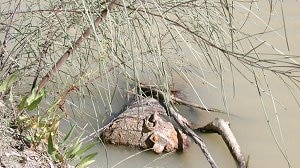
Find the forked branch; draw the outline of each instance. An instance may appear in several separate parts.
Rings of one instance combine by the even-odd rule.
[[[244,156],[241,151],[241,149],[238,143],[229,126],[229,123],[226,121],[222,119],[216,118],[215,120],[209,123],[205,126],[201,128],[197,129],[200,130],[202,132],[209,132],[216,133],[220,134],[223,139],[224,140],[232,155],[236,161],[238,165],[239,168],[245,168],[247,167],[246,160]]]
[[[221,135],[226,144],[237,163],[239,168],[247,168],[246,160],[244,156],[241,151],[241,149],[238,143],[229,126],[229,124],[226,120],[216,118],[216,119],[205,126],[201,128],[194,128],[186,118],[182,116],[178,113],[172,107],[166,105],[167,102],[163,92],[157,88],[150,87],[146,85],[141,84],[141,89],[147,96],[151,95],[158,99],[161,104],[166,110],[169,114],[169,115],[173,117],[177,124],[181,127],[183,132],[190,136],[194,141],[200,148],[211,166],[213,168],[217,167],[217,166],[212,157],[208,151],[206,146],[203,141],[193,130],[199,130],[202,132],[208,132],[217,133]],[[198,105],[192,104],[184,100],[178,99],[178,101],[185,105],[192,106],[199,108],[204,108]],[[177,100],[172,97],[170,98],[174,101]]]

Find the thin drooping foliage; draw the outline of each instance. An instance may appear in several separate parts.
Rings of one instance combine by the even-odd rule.
[[[0,35],[1,42],[0,63],[1,82],[18,73],[20,79],[11,98],[20,102],[23,96],[33,91],[40,92],[45,86],[48,94],[44,107],[38,108],[38,114],[43,113],[44,109],[56,103],[61,110],[76,113],[74,118],[65,118],[68,122],[80,124],[83,128],[96,126],[100,128],[102,118],[116,109],[112,104],[122,92],[130,92],[131,86],[137,87],[140,83],[154,84],[160,86],[167,92],[173,83],[173,76],[179,76],[190,85],[193,91],[195,83],[200,82],[212,85],[207,77],[211,73],[219,80],[225,106],[226,106],[226,95],[224,91],[225,83],[231,81],[234,88],[236,74],[240,75],[256,87],[259,95],[265,94],[271,97],[273,103],[277,104],[277,99],[273,97],[268,81],[268,75],[274,75],[283,81],[283,85],[287,86],[298,103],[299,75],[300,65],[297,61],[299,56],[287,55],[277,49],[267,42],[261,39],[261,35],[269,33],[278,33],[269,26],[276,5],[280,4],[287,48],[289,48],[288,37],[285,24],[283,2],[277,2],[269,1],[269,18],[264,30],[254,34],[250,34],[243,30],[253,17],[262,20],[251,11],[255,6],[256,2],[252,1],[245,3],[239,1],[217,0],[186,0],[182,1],[158,0],[140,0],[136,1],[120,0],[66,0],[62,1],[52,0],[47,2],[41,1],[5,0],[1,2]],[[288,163],[287,154],[279,144],[277,144]],[[270,53],[262,52],[264,46],[272,49]],[[86,107],[90,107],[94,114],[85,112]],[[246,16],[244,20],[236,19],[236,15]],[[231,73],[231,79],[227,79],[227,72]],[[203,106],[201,96],[196,93]],[[80,122],[90,124],[82,126]],[[65,116],[60,114],[61,119]],[[77,120],[81,117],[82,121]]]

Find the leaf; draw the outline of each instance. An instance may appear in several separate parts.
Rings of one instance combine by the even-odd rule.
[[[50,155],[54,155],[52,154],[56,151],[55,150],[52,137],[52,133],[49,133],[48,142],[48,152]]]
[[[78,145],[74,147],[70,155],[70,159],[71,159],[75,157],[79,157],[75,154],[81,149],[82,143],[79,143]]]
[[[25,104],[28,97],[29,96],[25,96],[21,101],[19,105],[18,104],[18,109],[21,110],[23,110],[26,104]]]
[[[12,102],[13,102],[13,96],[14,98],[13,94],[13,91],[11,90],[9,90],[9,101]]]
[[[71,148],[68,152],[67,150],[66,157],[71,159],[75,157],[76,157],[75,153],[80,150],[80,149],[82,145],[82,143],[77,143],[79,144],[76,144],[73,146]]]
[[[96,160],[91,160],[98,154],[96,153],[98,152],[94,153],[88,155],[82,159],[81,160],[76,166],[76,168],[83,168],[90,164],[94,162]]]
[[[96,160],[88,160],[90,161],[86,161],[85,163],[77,164],[79,165],[75,167],[79,168],[83,168],[89,165],[95,161]]]
[[[66,152],[65,156],[68,158],[73,158],[74,157],[74,153],[77,152],[80,148],[82,144],[83,143],[80,143],[81,136],[84,134],[82,133],[77,139],[74,145],[72,145],[71,149]],[[79,145],[79,149],[78,148]]]
[[[42,89],[37,95],[36,92],[37,88],[34,88],[31,93],[31,95],[26,99],[28,100],[26,100],[28,105],[32,104],[32,103],[38,99],[40,99],[42,97],[46,96],[46,92],[45,89]]]
[[[0,92],[4,91],[12,86],[13,83],[19,79],[19,75],[20,75],[19,73],[15,73],[13,74],[4,80],[0,85]]]
[[[35,91],[37,89],[33,89],[32,93],[27,99],[28,107],[27,105],[27,110],[31,111],[32,110],[38,107],[39,103],[41,102],[42,98],[46,96],[46,92],[45,89],[42,89],[36,96]]]
[[[75,157],[79,157],[84,153],[86,152],[97,144],[96,141],[95,143],[91,143],[85,146],[79,150],[75,153]],[[76,161],[76,158],[75,159]]]
[[[30,103],[27,107],[27,111],[28,109],[30,111],[35,109],[41,101],[43,97],[39,97],[39,98]]]
[[[32,89],[32,91],[29,97],[28,97],[26,101],[27,101],[27,104],[31,104],[35,99],[36,95],[36,92],[37,88],[33,88],[35,89]]]
[[[51,130],[50,131],[54,133],[58,131],[57,130],[60,124],[60,118],[56,117],[57,118],[53,118],[56,120],[52,123],[51,128]]]
[[[68,133],[65,137],[62,142],[62,144],[65,144],[69,139],[73,133],[75,129],[75,125],[73,125]]]

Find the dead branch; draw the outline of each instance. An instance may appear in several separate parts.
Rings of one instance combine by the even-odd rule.
[[[161,106],[165,109],[169,116],[171,116],[181,128],[184,133],[191,137],[194,141],[200,148],[203,153],[210,164],[212,168],[216,168],[218,167],[209,152],[205,144],[201,138],[195,133],[190,122],[184,117],[175,111],[173,107],[169,103],[168,107],[164,92],[160,90],[156,87],[148,86],[149,85],[140,84],[140,90],[143,96],[150,96],[158,100]],[[246,160],[242,153],[240,148],[232,132],[229,127],[228,122],[222,119],[215,119],[214,121],[208,124],[204,127],[196,129],[206,133],[208,132],[219,133],[222,137],[230,151],[237,163],[240,168],[246,168]],[[97,133],[101,132],[107,128],[117,117],[115,117],[109,123],[87,137],[85,139],[94,137]]]
[[[241,149],[238,143],[229,126],[229,122],[222,119],[216,118],[215,120],[209,123],[205,126],[201,128],[196,129],[199,130],[202,132],[206,132],[216,133],[220,134],[230,151],[237,163],[240,168],[246,168],[246,160],[244,156],[241,151]]]
[[[209,108],[203,107],[197,104],[184,100],[174,96],[171,96],[171,98],[174,102],[184,105],[196,108],[207,111],[212,112],[225,113],[224,111],[217,109],[213,108]]]
[[[207,111],[212,112],[223,113],[227,113],[223,111],[218,109],[212,108],[207,108],[194,103],[188,101],[178,97],[177,95],[176,97],[176,93],[180,91],[177,90],[171,90],[171,94],[170,97],[172,101],[172,102],[187,106],[193,107],[196,108]],[[141,82],[141,86],[144,87],[146,86],[149,89],[153,90],[154,89],[159,90],[159,87],[156,85],[146,85],[142,83]],[[173,93],[175,94],[172,94]]]
[[[170,114],[174,119],[179,126],[180,126],[184,133],[185,133],[191,137],[194,141],[200,148],[203,153],[210,164],[212,168],[218,168],[218,167],[214,160],[210,154],[203,140],[189,127],[186,123],[181,120],[178,114],[173,108],[169,108],[169,110],[168,110]]]
[[[113,10],[111,9],[115,6],[115,2],[118,0],[113,0],[109,3],[108,7],[101,12],[100,16],[98,16],[94,22],[94,25],[92,25],[84,31],[84,32],[72,45],[60,58],[55,64],[42,79],[38,87],[37,92],[38,93],[47,83],[50,79],[65,62],[68,58],[82,43],[84,41],[91,35],[93,28],[93,26],[97,26],[101,23],[103,22],[107,15],[109,10]]]
[[[191,129],[189,124],[185,118],[177,113],[172,107],[165,105],[169,103],[166,100],[165,95],[162,91],[155,88],[153,89],[150,87],[146,85],[141,84],[140,87],[141,90],[147,95],[151,95],[158,100],[165,109],[169,115],[173,117],[177,124],[181,127],[182,131],[191,137],[194,141],[200,148],[203,153],[210,164],[212,168],[218,168],[218,167],[208,150],[203,140]]]

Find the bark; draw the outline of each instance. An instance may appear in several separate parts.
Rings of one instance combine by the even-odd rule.
[[[211,132],[220,134],[230,151],[237,163],[240,168],[246,168],[246,160],[244,156],[241,151],[241,149],[236,139],[229,126],[229,122],[226,121],[222,119],[216,118],[215,120],[209,123],[205,126],[198,129],[202,132]]]
[[[114,8],[116,0],[112,0],[109,4],[108,7],[101,12],[100,16],[98,16],[94,22],[94,25],[92,25],[84,31],[84,32],[73,44],[60,58],[55,64],[42,79],[40,83],[36,92],[37,93],[43,88],[52,77],[58,70],[66,61],[73,52],[80,47],[83,42],[90,36],[93,31],[93,27],[98,25],[103,22],[103,21],[107,16],[108,12]]]
[[[141,89],[145,95],[150,96],[148,95],[155,97],[166,110],[169,115],[173,117],[173,118],[180,127],[181,127],[182,131],[191,137],[197,145],[198,145],[205,156],[207,160],[210,164],[212,168],[218,168],[218,167],[208,150],[204,142],[191,128],[191,124],[189,121],[174,110],[171,105],[167,105],[167,104],[171,104],[167,101],[167,99],[164,93],[160,90],[155,88],[149,87],[145,85],[141,85]]]
[[[112,122],[107,126],[102,135],[103,141],[113,144],[120,145],[124,145],[128,146],[141,148],[145,149],[152,148],[155,153],[160,153],[164,151],[169,152],[179,151],[183,150],[187,148],[189,144],[188,137],[183,133],[179,130],[175,128],[171,122],[167,121],[166,111],[159,103],[156,99],[148,97],[146,98],[138,99],[131,104],[127,109]]]
[[[189,145],[187,135],[199,146],[212,168],[216,168],[218,167],[208,150],[204,142],[194,131],[191,124],[187,119],[176,112],[162,91],[156,88],[144,85],[141,85],[139,92],[146,97],[138,99],[131,104],[129,108],[107,125],[99,130],[104,130],[102,137],[104,141],[109,143],[144,148],[152,148],[154,152],[159,153],[164,151],[171,152],[181,150],[187,148]],[[220,134],[237,162],[240,168],[246,168],[246,160],[242,153],[240,148],[227,122],[221,119],[217,119],[202,128],[196,129],[205,132],[215,132]],[[168,120],[171,116],[180,127],[182,131],[175,128]],[[184,104],[190,105],[189,102]]]

